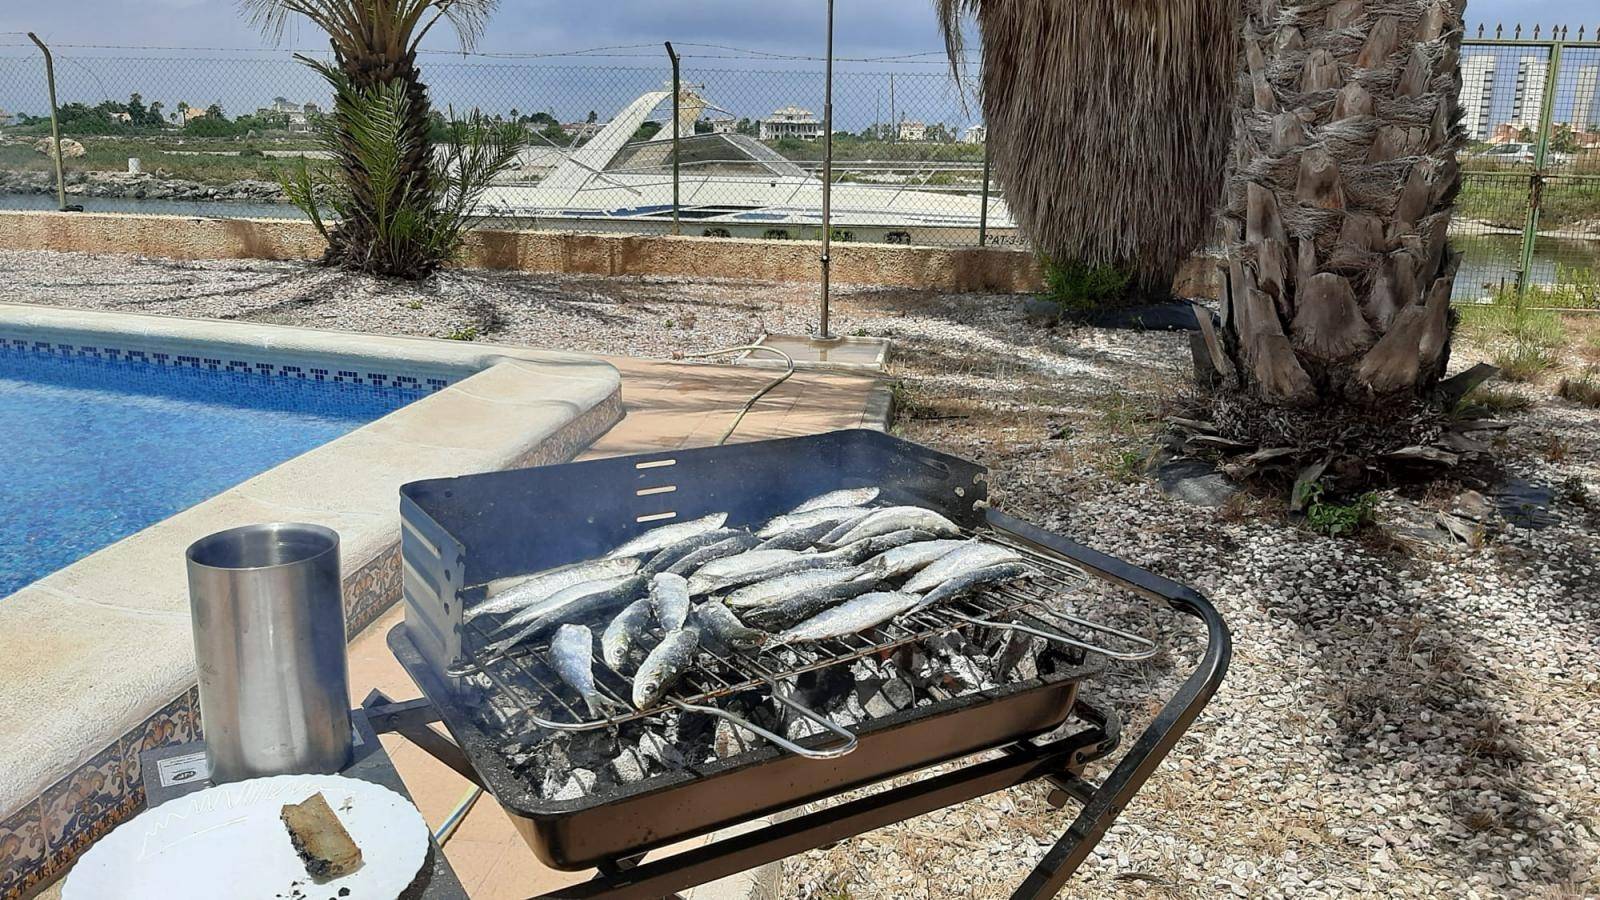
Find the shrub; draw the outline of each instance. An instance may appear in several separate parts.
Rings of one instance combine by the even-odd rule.
[[[1485,385],[1474,389],[1459,401],[1455,411],[1464,417],[1481,417],[1525,411],[1533,404],[1528,397],[1514,391],[1494,388]]]
[[[1511,381],[1530,381],[1559,365],[1559,350],[1566,338],[1565,327],[1557,313],[1527,307],[1524,298],[1512,291],[1505,291],[1486,304],[1461,306],[1461,330],[1466,337],[1490,351],[1494,364],[1500,368],[1502,377]]]
[[[1059,263],[1048,259],[1044,263],[1044,276],[1047,297],[1068,310],[1086,310],[1122,302],[1126,299],[1131,278],[1129,273],[1110,265],[1090,265],[1080,260],[1071,260]]]
[[[238,156],[242,158],[264,158],[265,154],[261,149],[251,146],[246,146],[239,151]]]
[[[1563,378],[1558,387],[1557,394],[1564,399],[1594,408],[1600,408],[1600,380],[1594,368],[1588,368],[1581,376],[1574,378]]]
[[[1536,380],[1541,374],[1558,366],[1559,359],[1555,351],[1547,347],[1525,342],[1513,342],[1502,347],[1493,357],[1493,362],[1500,370],[1500,376],[1506,380],[1514,382],[1528,382]]]

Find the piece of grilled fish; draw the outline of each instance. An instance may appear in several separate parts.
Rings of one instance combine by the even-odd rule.
[[[700,635],[697,628],[685,627],[667,633],[661,642],[648,654],[633,678],[632,700],[635,707],[642,710],[655,705],[687,672],[693,666],[699,646]]]
[[[665,571],[691,553],[744,533],[736,529],[719,528],[697,534],[671,544],[649,556],[639,570],[642,574],[653,575]]]
[[[650,584],[649,597],[655,617],[664,632],[669,632],[682,628],[690,612],[690,597],[687,580],[682,576],[669,573],[660,573],[653,577]]]
[[[565,623],[575,623],[609,614],[624,606],[645,591],[647,582],[643,576],[635,575],[577,585],[565,590],[546,607],[532,615],[520,614],[502,626],[499,633],[521,627],[514,635],[489,646],[491,652],[500,652]]]
[[[578,692],[592,717],[599,718],[622,708],[620,704],[600,693],[596,687],[593,672],[593,635],[590,627],[574,624],[563,624],[557,629],[552,641],[549,657],[552,667],[560,678]]]
[[[696,606],[693,615],[696,627],[700,629],[702,640],[710,644],[718,644],[737,650],[752,650],[761,646],[770,637],[766,632],[745,625],[721,601],[709,600]]]
[[[844,523],[823,538],[823,543],[833,545],[845,545],[867,537],[908,529],[916,529],[930,532],[937,536],[955,536],[960,533],[958,526],[940,514],[921,507],[909,506],[896,506],[876,509],[857,521]]]
[[[865,567],[853,566],[805,570],[784,575],[747,585],[735,590],[726,597],[726,605],[733,610],[747,610],[783,600],[795,595],[866,577],[871,573]]]
[[[727,513],[717,513],[696,520],[653,528],[624,543],[606,554],[607,558],[652,554],[673,544],[693,536],[721,528],[726,523]]]
[[[649,598],[642,598],[632,603],[610,621],[601,637],[602,657],[608,667],[620,674],[627,674],[644,654],[644,644],[647,639],[648,629],[654,618],[653,606]]]
[[[872,566],[878,570],[882,578],[889,579],[915,572],[925,567],[952,551],[964,546],[966,542],[961,540],[941,539],[910,543],[889,549],[866,561],[865,565]]]
[[[779,635],[779,640],[787,644],[821,640],[861,632],[894,618],[915,606],[923,598],[904,592],[874,592],[865,594],[825,611],[786,630]]]
[[[761,542],[754,535],[740,530],[733,536],[693,552],[668,567],[665,571],[687,577],[703,565],[715,560],[737,555],[756,547]]]
[[[863,506],[878,498],[880,491],[877,487],[865,487],[861,488],[834,490],[811,498],[803,502],[790,511],[790,515],[802,513],[821,508]]]
[[[942,603],[982,586],[1005,582],[1024,576],[1033,570],[1023,562],[1004,562],[967,571],[944,581],[927,593],[917,605],[911,608],[908,612],[916,612]]]
[[[852,506],[843,507],[820,507],[801,512],[780,515],[768,521],[756,532],[759,537],[770,538],[782,533],[826,523],[832,523],[836,526],[864,518],[872,512],[867,508]]]
[[[740,578],[749,573],[762,571],[776,565],[796,559],[804,555],[798,550],[752,550],[735,555],[711,561],[697,569],[689,578],[689,589],[692,595],[700,595],[719,589],[730,580]]]
[[[576,563],[512,578],[495,580],[488,585],[487,599],[465,610],[464,617],[469,621],[481,615],[517,611],[554,596],[557,592],[574,585],[606,578],[629,576],[640,568],[641,561],[634,557],[619,557]]]
[[[809,619],[842,602],[873,591],[878,583],[874,578],[862,578],[817,589],[743,611],[738,615],[747,625],[768,632],[776,633]]]
[[[945,581],[971,571],[1002,563],[1020,561],[1023,557],[1011,548],[972,539],[929,564],[905,583],[903,590],[920,593],[933,589]]]

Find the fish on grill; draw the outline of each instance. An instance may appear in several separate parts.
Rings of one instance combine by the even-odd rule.
[[[489,584],[487,599],[465,610],[464,617],[468,622],[484,614],[502,613],[525,609],[536,603],[551,598],[558,592],[571,586],[600,579],[632,575],[640,569],[641,561],[634,557],[617,557],[576,563],[513,578],[497,580]]]
[[[868,577],[844,582],[798,594],[771,603],[741,611],[739,616],[747,625],[768,632],[778,632],[811,618],[840,603],[873,591],[878,583],[876,579]]]
[[[653,528],[615,548],[605,555],[610,558],[651,554],[690,537],[719,529],[724,525],[727,519],[727,513],[717,513],[696,520]]]
[[[815,509],[834,507],[864,506],[879,497],[880,489],[876,487],[858,488],[836,490],[813,497],[803,502],[790,511],[790,515],[808,512]]]
[[[593,635],[591,629],[583,625],[563,624],[557,629],[552,641],[549,657],[552,667],[560,678],[578,692],[592,717],[602,717],[622,707],[617,702],[604,696],[596,689],[593,671]]]
[[[964,546],[966,542],[961,540],[941,539],[910,543],[889,549],[866,561],[865,565],[871,566],[878,570],[882,578],[889,579],[915,572],[932,563],[952,551]]]
[[[742,577],[751,572],[759,572],[776,565],[797,559],[803,555],[799,550],[752,550],[735,555],[711,561],[697,569],[689,578],[689,588],[691,595],[701,595],[724,587],[728,581]]]
[[[914,506],[896,506],[877,509],[855,522],[847,522],[839,526],[823,538],[823,543],[837,546],[849,544],[867,537],[908,529],[917,529],[931,532],[937,536],[955,536],[960,533],[959,527],[945,517],[931,510]]]
[[[687,577],[700,567],[711,561],[736,555],[757,547],[761,541],[749,532],[739,531],[733,536],[690,553],[667,568],[668,572]]]
[[[729,528],[719,528],[690,536],[665,547],[650,556],[640,569],[643,574],[652,575],[665,571],[688,555],[696,551],[736,536],[744,532]]]
[[[916,612],[944,602],[981,586],[1005,582],[1024,576],[1033,570],[1022,562],[1003,562],[964,572],[943,582],[923,596],[920,602],[908,612]]]
[[[696,627],[684,627],[667,633],[661,642],[648,654],[633,678],[632,701],[635,707],[642,710],[654,706],[687,672],[694,663],[699,646],[700,634]]]
[[[784,514],[771,519],[756,532],[759,537],[770,538],[785,532],[803,528],[807,528],[824,523],[831,523],[836,526],[866,518],[872,511],[862,507],[846,507],[825,507],[812,509],[804,512]]]
[[[690,597],[687,580],[681,576],[669,573],[660,573],[652,578],[649,591],[649,598],[657,621],[665,633],[682,628],[690,612]]]
[[[782,643],[796,643],[821,640],[861,632],[892,619],[910,609],[922,600],[917,595],[896,591],[868,593],[825,611],[786,630],[778,636]]]
[[[643,655],[643,645],[648,636],[647,630],[654,617],[653,604],[647,596],[635,601],[614,617],[603,632],[601,639],[602,657],[608,667],[620,674],[627,674],[638,657]]]
[[[755,549],[773,549],[806,550],[813,549],[822,537],[834,529],[838,523],[832,521],[825,521],[809,527],[799,528],[783,532],[761,541]]]
[[[500,627],[499,633],[522,626],[513,636],[490,645],[488,650],[498,653],[561,624],[580,621],[604,615],[629,602],[645,590],[647,581],[643,576],[636,575],[576,585],[565,590],[541,610],[520,614]]]
[[[735,590],[726,597],[726,605],[732,610],[742,610],[754,608],[783,600],[795,595],[866,577],[872,573],[864,567],[839,567],[800,571],[754,583]]]
[[[800,553],[765,566],[753,568],[718,579],[702,580],[699,593],[720,590],[730,590],[800,572],[814,570],[851,568],[882,552],[902,544],[931,537],[931,533],[914,529],[905,529],[898,531],[869,537],[820,553]]]
[[[978,569],[1003,563],[1020,561],[1021,557],[1015,550],[994,544],[972,540],[941,557],[921,570],[904,585],[904,590],[920,593],[930,590],[947,580]]]
[[[708,640],[736,650],[752,650],[761,646],[770,637],[766,632],[745,625],[719,600],[709,600],[696,606],[693,614],[696,625],[702,632],[702,640]]]

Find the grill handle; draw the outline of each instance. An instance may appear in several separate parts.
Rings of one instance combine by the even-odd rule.
[[[995,629],[1019,632],[1087,651],[1096,653],[1121,661],[1141,661],[1155,656],[1159,650],[1155,642],[1137,635],[1093,623],[1074,617],[1063,617],[1075,623],[1114,634],[1141,648],[1133,651],[1121,651],[1083,641],[1064,635],[1020,624],[970,616],[951,610],[950,615],[969,623]]]
[[[843,743],[821,748],[811,748],[805,747],[761,727],[739,716],[716,707],[691,704],[669,698],[669,702],[681,711],[690,711],[711,715],[728,721],[759,736],[789,752],[807,758],[821,760],[838,758],[855,750],[858,742],[857,736],[831,720],[781,694],[776,684],[770,684],[772,698],[809,720],[844,739]]]

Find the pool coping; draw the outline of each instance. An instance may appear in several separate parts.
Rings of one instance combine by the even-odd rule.
[[[335,440],[312,449],[63,568],[0,600],[0,633],[14,652],[0,655],[0,681],[7,689],[0,716],[0,846],[0,897],[24,896],[57,877],[85,847],[143,806],[137,752],[197,737],[200,727],[182,550],[196,537],[239,524],[286,519],[326,524],[340,532],[348,634],[355,634],[400,597],[398,485],[417,479],[567,461],[622,419],[621,376],[611,364],[587,355],[460,342],[0,303],[0,335],[17,335],[79,351],[136,350],[141,361],[197,359],[281,367],[277,374],[305,376],[311,362],[330,372],[408,374],[433,393]]]

